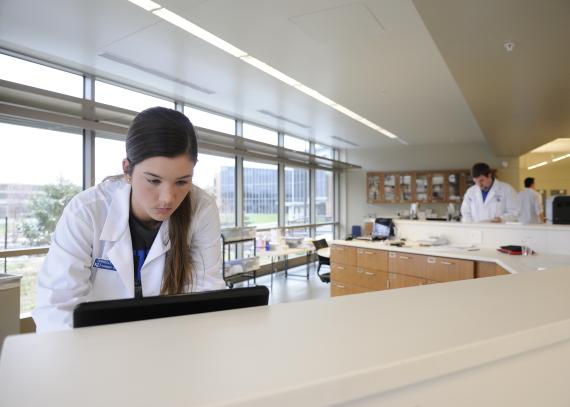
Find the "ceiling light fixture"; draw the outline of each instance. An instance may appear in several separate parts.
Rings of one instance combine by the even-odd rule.
[[[376,124],[328,98],[317,91],[303,84],[238,48],[173,12],[150,0],[127,0],[130,2],[146,10],[151,12],[158,17],[174,25],[243,61],[279,80],[286,84],[295,88],[309,96],[328,106],[332,107],[341,113],[392,139],[398,139],[396,135]]]
[[[528,167],[526,168],[529,170],[537,168],[548,164],[548,161],[544,161],[530,166]]]
[[[552,159],[552,162],[556,162],[570,157],[570,154],[565,154],[565,155],[557,157]]]

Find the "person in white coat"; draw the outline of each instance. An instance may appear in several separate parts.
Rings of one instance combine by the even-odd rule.
[[[461,207],[462,222],[492,222],[517,221],[519,212],[519,204],[517,194],[513,187],[506,183],[500,181],[494,177],[490,168],[486,163],[477,163],[472,168],[471,174],[475,185],[471,186],[465,193]]]
[[[519,201],[521,206],[519,221],[524,224],[536,224],[544,222],[542,199],[540,195],[535,189],[535,179],[531,177],[527,177],[524,181],[525,189],[518,194]]]
[[[73,308],[80,302],[174,294],[225,288],[225,284],[221,276],[221,259],[219,214],[214,198],[192,184],[192,177],[197,158],[197,139],[191,122],[181,112],[156,106],[139,113],[133,120],[126,138],[126,158],[123,162],[124,175],[112,177],[95,186],[76,195],[65,208],[52,237],[50,248],[37,278],[37,301],[33,316],[38,332],[71,328]]]

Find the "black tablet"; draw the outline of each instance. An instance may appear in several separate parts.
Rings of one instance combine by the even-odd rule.
[[[76,306],[73,313],[73,324],[74,328],[116,323],[201,313],[268,305],[269,289],[265,286],[250,287],[218,290],[176,295],[99,301],[81,303]]]

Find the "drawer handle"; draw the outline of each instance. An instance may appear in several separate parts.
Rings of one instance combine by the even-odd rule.
[[[365,254],[369,255],[373,255],[374,253],[370,251],[364,251]]]
[[[340,248],[335,248],[336,251],[343,251],[346,249]]]
[[[372,272],[364,272],[365,275],[372,276],[376,274]]]
[[[359,254],[361,254],[365,251],[362,249],[358,249],[357,252]]]
[[[432,264],[436,263],[436,259],[432,257],[428,257],[427,259],[427,263]]]
[[[444,265],[453,265],[456,263],[451,262],[443,261],[441,263]]]
[[[389,255],[389,257],[394,258],[396,257],[396,253],[392,252],[390,252]]]
[[[336,265],[337,269],[341,270],[345,270],[345,268],[341,266],[337,266]]]
[[[342,289],[347,288],[345,286],[340,284],[336,284],[337,287]]]
[[[405,256],[400,256],[399,258],[404,260],[408,260],[411,258],[406,256]]]

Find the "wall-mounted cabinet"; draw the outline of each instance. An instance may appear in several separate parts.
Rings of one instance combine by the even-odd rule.
[[[468,187],[473,185],[469,170],[452,170],[448,171],[439,171],[383,172],[367,172],[367,202],[371,204],[384,203],[394,204],[399,203],[459,203]]]

